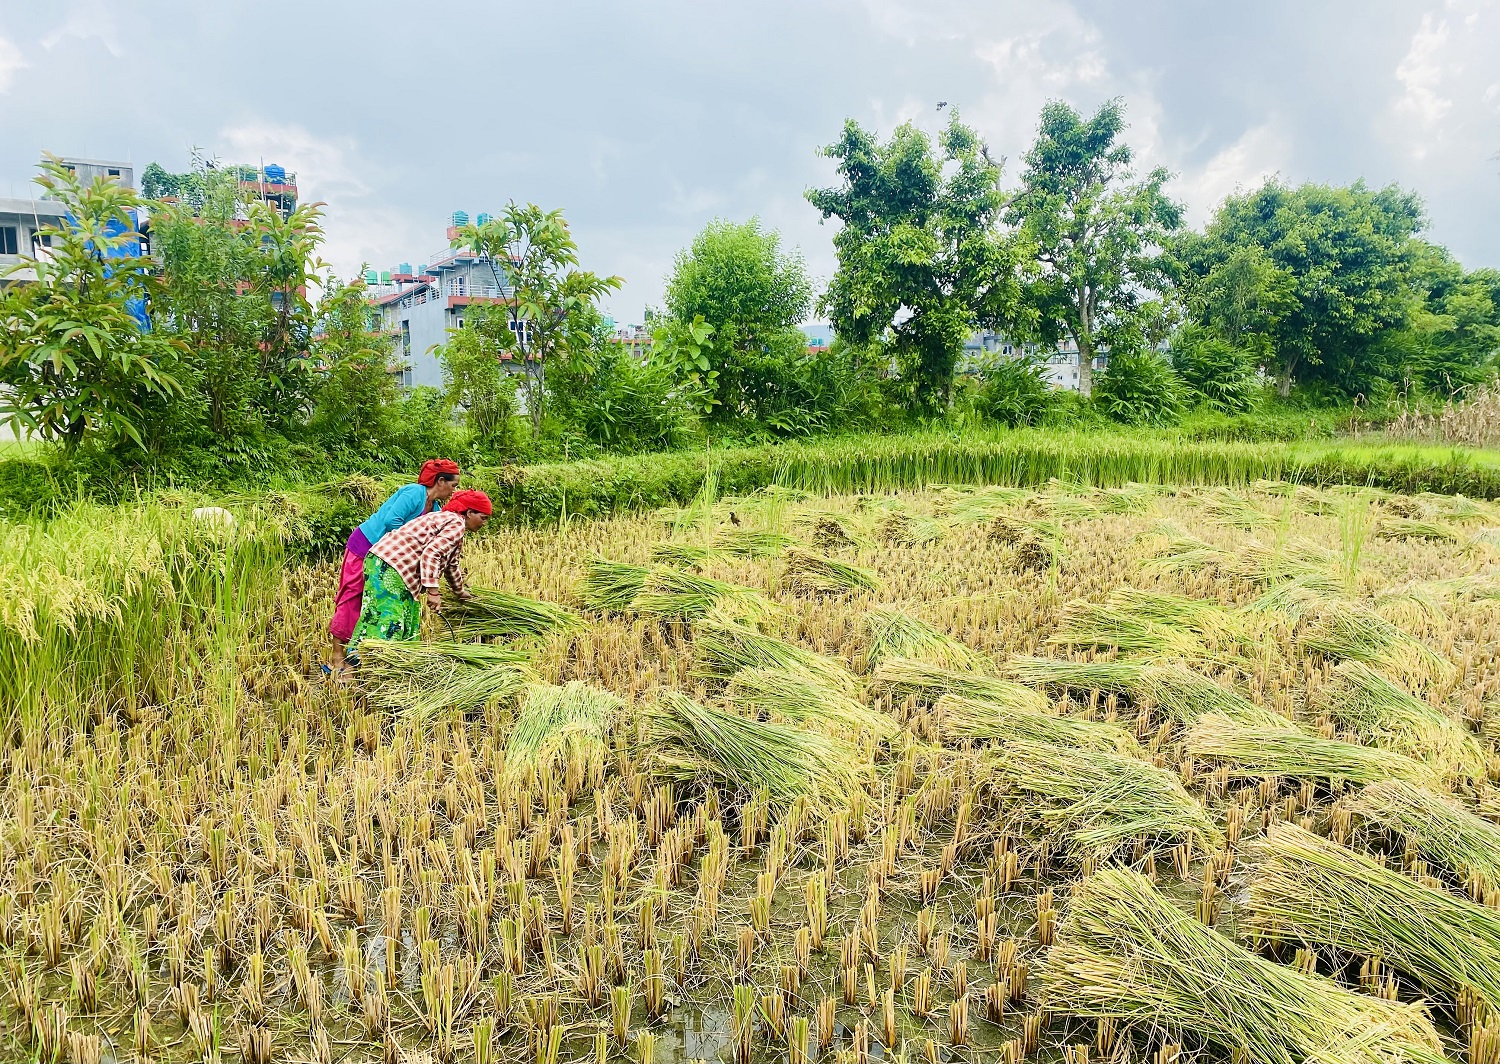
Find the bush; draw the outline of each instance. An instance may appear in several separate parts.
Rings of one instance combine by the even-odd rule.
[[[589,352],[580,353],[550,368],[547,379],[552,415],[598,447],[633,451],[669,449],[682,443],[688,434],[693,416],[666,368],[652,362],[639,362],[624,350],[606,342]]]
[[[1155,351],[1133,351],[1127,350],[1111,351],[1106,369],[1095,382],[1092,396],[1094,403],[1113,419],[1124,423],[1160,425],[1172,423],[1180,417],[1184,408],[1181,382],[1165,359]]]
[[[1172,346],[1171,365],[1183,382],[1189,401],[1203,404],[1222,413],[1242,413],[1250,408],[1255,398],[1254,355],[1247,349],[1237,346],[1198,327],[1183,327]]]
[[[1034,354],[1018,354],[1013,356],[1000,355],[983,364],[976,375],[978,383],[972,394],[972,403],[977,413],[990,420],[1014,427],[1039,424],[1058,408],[1060,393],[1052,388],[1046,380],[1045,363]]]

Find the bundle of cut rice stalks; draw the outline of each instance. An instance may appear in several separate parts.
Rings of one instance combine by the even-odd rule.
[[[821,513],[810,516],[810,538],[819,551],[831,552],[856,546],[856,541],[848,532],[839,516],[831,513]]]
[[[1271,522],[1270,516],[1243,496],[1221,487],[1212,490],[1204,497],[1204,509],[1207,514],[1226,524],[1245,530],[1251,530]]]
[[[1121,586],[1110,594],[1106,602],[1112,608],[1160,625],[1187,630],[1216,640],[1244,635],[1249,625],[1245,617],[1225,607],[1216,600],[1199,599],[1175,594]]]
[[[413,642],[364,639],[358,646],[359,667],[358,677],[370,705],[421,722],[449,711],[462,712],[512,700],[534,678],[524,653],[504,647],[477,643]]]
[[[601,558],[594,558],[588,564],[580,590],[580,598],[587,608],[603,612],[622,612],[628,608],[645,583],[649,570],[644,567],[616,562]]]
[[[858,590],[877,590],[880,585],[878,578],[868,570],[809,551],[793,547],[785,551],[786,574],[792,588],[797,591],[819,594],[834,594]]]
[[[742,669],[753,668],[799,669],[817,676],[823,684],[844,695],[856,695],[860,688],[859,681],[842,662],[743,625],[710,618],[695,626],[693,636],[694,655],[709,675],[728,676]]]
[[[653,563],[681,569],[698,569],[706,562],[719,556],[719,552],[712,548],[700,545],[675,541],[666,541],[655,544],[652,549],[651,558]]]
[[[1375,533],[1379,538],[1400,540],[1407,539],[1417,539],[1430,541],[1457,542],[1461,537],[1457,532],[1448,526],[1434,522],[1400,517],[1384,516],[1377,523]]]
[[[753,621],[767,620],[779,612],[777,606],[766,599],[755,589],[707,577],[695,575],[663,567],[655,567],[648,572],[640,590],[630,602],[628,610],[639,614],[688,620],[701,618],[712,612]]]
[[[1463,725],[1443,711],[1414,696],[1359,661],[1348,660],[1335,667],[1335,681],[1318,690],[1314,708],[1329,713],[1335,721],[1375,745],[1438,766],[1446,775],[1471,779],[1484,778],[1487,756],[1478,741]]]
[[[1218,1046],[1225,1055],[1267,1064],[1439,1064],[1446,1060],[1437,1034],[1421,1005],[1388,1002],[1341,988],[1331,980],[1275,963],[1249,951],[1167,902],[1143,875],[1113,868],[1085,879],[1071,902],[1038,976],[1037,1006],[1077,1015],[1115,1019],[1147,1028],[1184,1029]]]
[[[925,661],[940,667],[961,670],[983,670],[990,665],[984,656],[929,624],[895,609],[875,609],[865,615],[866,646],[864,655],[867,669],[891,658],[907,658]]]
[[[1144,836],[1158,841],[1191,840],[1202,849],[1215,850],[1222,842],[1221,833],[1205,809],[1185,790],[1174,773],[1129,756],[1095,748],[1084,749],[1050,743],[1012,741],[988,754],[984,762],[993,777],[1038,804],[1037,815],[1054,830],[1064,830],[1079,848],[1089,854],[1106,855],[1127,842]]]
[[[822,675],[793,665],[789,667],[747,668],[734,672],[723,695],[728,703],[758,717],[787,720],[831,734],[853,736],[862,732],[884,739],[898,731],[896,723],[888,716],[864,705],[827,682]]]
[[[1133,736],[1124,729],[1112,724],[1054,715],[956,695],[948,694],[940,697],[934,708],[943,738],[948,741],[1031,741],[1067,745],[1090,749],[1105,749],[1128,755],[1138,754],[1140,748]]]
[[[825,808],[842,807],[866,783],[870,770],[850,743],[788,725],[762,722],[700,705],[680,692],[668,691],[646,716],[648,739],[653,749],[653,771],[665,777],[686,780],[706,777],[718,786],[743,795],[764,793],[780,808],[804,797]]]
[[[1289,726],[1289,722],[1271,710],[1258,706],[1237,692],[1207,677],[1177,665],[1159,665],[1130,660],[1080,662],[1030,657],[1017,657],[1008,662],[1004,670],[1007,675],[1026,685],[1075,691],[1099,691],[1124,694],[1137,704],[1150,705],[1178,723],[1187,723],[1207,713],[1218,713],[1240,722],[1265,726]]]
[[[763,559],[773,557],[795,543],[794,539],[786,534],[770,530],[727,529],[721,531],[715,539],[715,548],[727,555],[755,559]]]
[[[947,529],[938,521],[930,517],[909,514],[898,510],[887,514],[877,523],[876,534],[885,543],[894,546],[914,547],[938,541],[946,535]]]
[[[562,606],[491,588],[471,588],[471,599],[445,604],[445,610],[453,620],[455,633],[461,638],[514,638],[545,635],[578,627],[582,619],[574,612]]]
[[[1399,837],[1424,860],[1453,872],[1473,890],[1500,887],[1500,828],[1466,809],[1450,798],[1400,780],[1386,780],[1366,786],[1349,804],[1350,810],[1369,824]]]
[[[1251,845],[1255,863],[1241,910],[1255,934],[1268,938],[1329,946],[1356,956],[1379,956],[1386,964],[1412,975],[1428,993],[1451,1002],[1467,987],[1481,996],[1491,1009],[1500,1008],[1500,912],[1457,897],[1448,890],[1425,886],[1385,865],[1285,822]]]
[[[1066,607],[1057,629],[1048,639],[1048,644],[1077,647],[1114,648],[1123,652],[1153,657],[1203,659],[1209,656],[1209,651],[1202,641],[1192,633],[1147,619],[1137,614],[1103,604],[1075,600]]]
[[[1400,629],[1371,609],[1355,603],[1327,599],[1315,610],[1296,638],[1301,648],[1339,660],[1350,660],[1387,667],[1406,679],[1416,682],[1432,679],[1442,683],[1451,678],[1455,667],[1416,637]]]
[[[1307,734],[1285,720],[1276,726],[1247,726],[1216,713],[1201,717],[1187,732],[1183,751],[1192,758],[1226,766],[1239,775],[1341,780],[1362,784],[1390,778],[1403,779],[1417,784],[1436,783],[1441,775],[1437,769],[1395,753]]]
[[[1048,708],[1048,701],[1035,691],[1019,683],[978,672],[946,669],[921,661],[897,657],[882,662],[876,668],[871,679],[872,690],[888,692],[899,699],[913,694],[921,701],[932,704],[946,693],[1043,714]]]
[[[553,772],[562,773],[572,760],[594,765],[607,754],[607,736],[612,720],[623,704],[611,693],[574,680],[564,685],[532,684],[527,687],[506,744],[506,774],[513,779],[539,778]]]

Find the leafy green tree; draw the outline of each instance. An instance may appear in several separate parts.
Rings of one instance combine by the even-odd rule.
[[[170,369],[179,356],[179,346],[147,326],[137,315],[149,312],[159,287],[148,271],[149,261],[139,256],[133,213],[142,206],[137,195],[117,182],[99,177],[86,187],[58,161],[49,158],[36,182],[66,209],[67,221],[43,231],[51,243],[45,254],[22,262],[8,272],[34,271],[34,282],[9,286],[0,303],[0,423],[63,445],[71,452],[87,441],[126,441],[144,447],[143,404],[153,396],[169,396],[181,390]]]
[[[976,411],[985,417],[1012,427],[1038,424],[1058,406],[1059,393],[1050,386],[1046,376],[1046,364],[1040,356],[1032,352],[1020,351],[1013,355],[998,354],[976,367],[977,385],[972,398]]]
[[[1001,170],[977,135],[953,114],[934,154],[927,135],[909,123],[900,126],[886,144],[851,119],[838,142],[823,151],[837,163],[841,186],[808,191],[807,197],[825,219],[836,218],[843,224],[834,239],[840,265],[819,306],[830,317],[838,336],[859,348],[878,348],[897,365],[906,402],[916,411],[931,413],[946,407],[951,398],[954,372],[966,338],[977,328],[1015,327],[1020,311],[1016,247],[996,226],[1005,202],[1000,187]]]
[[[505,303],[508,334],[497,338],[522,368],[526,402],[534,435],[542,432],[546,366],[566,354],[575,340],[588,337],[598,299],[623,284],[618,276],[602,277],[579,268],[578,249],[560,210],[545,211],[532,203],[522,207],[512,201],[501,215],[482,224],[463,226],[455,242],[488,259],[497,283],[513,290]]]
[[[1189,324],[1178,331],[1171,343],[1171,366],[1182,380],[1188,399],[1223,413],[1241,413],[1249,409],[1254,401],[1256,356],[1254,351],[1237,345],[1211,330],[1195,324]]]
[[[670,447],[681,441],[693,416],[686,390],[679,385],[678,378],[655,352],[647,360],[638,360],[611,339],[601,320],[595,329],[593,343],[576,342],[550,372],[548,387],[553,412],[584,435],[590,442],[610,449],[657,450]]]
[[[1106,367],[1093,392],[1092,401],[1113,419],[1132,424],[1168,424],[1180,418],[1185,405],[1181,381],[1163,356],[1150,348],[1117,346],[1110,351]]]
[[[788,385],[786,377],[798,368],[796,359],[788,363],[786,352],[805,353],[806,338],[797,327],[811,309],[812,291],[800,255],[782,253],[777,232],[763,230],[756,218],[740,225],[720,219],[709,223],[688,248],[678,255],[665,293],[668,318],[684,327],[703,320],[713,331],[699,343],[696,369],[696,383],[708,393],[704,411],[718,417],[764,420]]]
[[[1092,389],[1092,363],[1101,346],[1134,345],[1145,329],[1139,315],[1144,294],[1167,284],[1159,250],[1182,223],[1182,209],[1162,191],[1170,174],[1159,167],[1139,181],[1133,181],[1131,148],[1119,139],[1125,127],[1123,103],[1109,100],[1087,121],[1068,104],[1054,100],[1043,107],[1036,141],[1025,158],[1022,186],[1005,213],[1035,252],[1039,268],[1027,285],[1026,300],[1037,316],[1037,335],[1049,344],[1069,335],[1080,352],[1079,391],[1087,397]]]
[[[711,344],[714,326],[705,321],[702,314],[697,314],[689,321],[662,319],[653,331],[651,359],[665,370],[679,385],[678,391],[693,411],[708,416],[719,402],[718,393],[719,370],[715,368]]]
[[[512,457],[517,449],[511,422],[515,414],[516,384],[513,375],[503,368],[515,342],[511,327],[512,311],[505,306],[476,304],[469,307],[463,327],[449,332],[449,341],[435,352],[443,368],[444,391],[449,411],[461,411],[469,434],[470,446],[489,459]]]
[[[326,281],[318,307],[311,354],[315,371],[314,410],[311,427],[320,436],[366,454],[377,454],[390,431],[390,415],[399,398],[397,383],[388,364],[390,344],[373,329],[371,312],[362,276],[344,284],[331,277]]]
[[[1228,197],[1202,234],[1184,234],[1174,249],[1188,301],[1201,321],[1238,346],[1254,350],[1284,396],[1296,385],[1322,385],[1350,395],[1368,391],[1373,383],[1394,375],[1381,340],[1388,331],[1405,326],[1417,303],[1412,274],[1421,243],[1413,239],[1424,223],[1421,200],[1392,186],[1372,192],[1361,183],[1346,187],[1306,184],[1294,189],[1272,179],[1258,190]]]
[[[1500,272],[1489,268],[1466,273],[1444,248],[1419,241],[1413,282],[1421,294],[1406,327],[1391,338],[1404,374],[1429,394],[1447,399],[1493,377],[1496,371],[1496,359],[1500,352]]]

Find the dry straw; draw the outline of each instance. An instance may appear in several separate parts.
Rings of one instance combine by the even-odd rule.
[[[1200,718],[1188,731],[1184,741],[1184,753],[1192,758],[1226,766],[1243,775],[1343,780],[1360,784],[1398,777],[1418,784],[1432,782],[1439,775],[1432,767],[1399,754],[1308,734],[1286,721],[1275,727],[1246,725],[1214,713]]]
[[[877,590],[880,585],[878,577],[869,570],[793,546],[784,553],[787,577],[793,590],[822,594],[833,594],[859,590]]]
[[[1175,774],[1134,758],[1100,749],[1085,749],[1048,743],[1017,741],[1008,743],[987,756],[986,763],[993,777],[1040,805],[1037,811],[1044,821],[1065,831],[1081,849],[1092,854],[1108,853],[1128,841],[1143,837],[1159,840],[1191,840],[1204,849],[1216,849],[1223,837],[1204,808],[1184,790]]]
[[[1460,898],[1446,890],[1423,885],[1370,859],[1288,823],[1277,825],[1253,846],[1255,862],[1243,908],[1251,928],[1262,936],[1327,946],[1358,956],[1375,956],[1415,977],[1426,990],[1452,1001],[1466,988],[1481,995],[1492,1008],[1500,1007],[1500,913]]]
[[[1434,1029],[1422,1006],[1398,1004],[1347,991],[1330,980],[1269,961],[1241,947],[1166,901],[1143,875],[1112,869],[1086,879],[1073,899],[1038,976],[1037,1005],[1073,1014],[1137,1023],[1145,1027],[1189,1030],[1235,1056],[1268,1064],[1408,1064],[1439,1064],[1446,1059]]]

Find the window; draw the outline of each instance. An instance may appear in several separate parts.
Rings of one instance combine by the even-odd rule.
[[[120,177],[121,171],[117,168],[108,168],[107,172],[108,176],[115,177]]]
[[[21,253],[17,249],[20,245],[20,231],[14,225],[0,225],[0,255],[17,255]]]
[[[401,333],[402,354],[403,358],[409,359],[411,355],[411,341],[410,330],[408,321],[402,320],[400,329]]]
[[[457,329],[462,329],[464,326],[464,320],[462,316],[455,317],[454,328]]]

